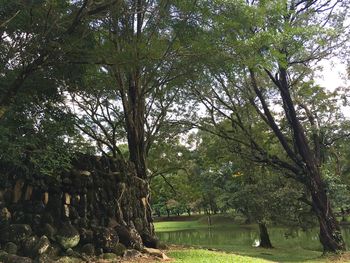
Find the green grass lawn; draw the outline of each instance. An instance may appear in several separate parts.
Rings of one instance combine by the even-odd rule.
[[[231,262],[238,263],[266,263],[271,261],[244,256],[237,255],[230,253],[217,252],[200,249],[191,249],[189,250],[177,250],[171,251],[168,255],[172,258],[174,258],[176,263],[227,263]]]
[[[175,262],[183,263],[208,262],[273,262],[305,262],[309,263],[324,262],[350,262],[349,253],[340,258],[331,258],[322,256],[322,252],[313,250],[305,249],[298,246],[293,247],[274,243],[275,249],[267,249],[257,248],[237,243],[233,246],[224,243],[222,244],[211,244],[209,245],[204,245],[201,247],[186,247],[182,249],[173,248],[168,252],[169,256],[175,259]],[[163,232],[208,228],[206,217],[193,221],[180,221],[158,222],[155,223],[156,232],[160,233]],[[226,216],[217,216],[212,219],[213,224],[211,229],[220,228],[227,228],[227,232],[233,230],[236,228],[254,228],[254,225],[243,225],[235,223],[232,217]],[[203,247],[207,248],[209,247],[220,251],[211,251],[203,249]]]
[[[287,254],[286,260],[281,260],[279,256],[276,256],[270,260],[252,256],[248,256],[238,255],[234,253],[219,252],[215,251],[211,251],[200,249],[187,249],[175,250],[177,249],[168,251],[168,256],[172,257],[174,263],[239,263],[251,263],[286,262],[292,262],[315,263],[343,263],[350,262],[350,256],[348,253],[344,255],[340,256],[323,257],[319,256],[312,259],[300,261],[294,261],[295,253],[299,251],[293,249]],[[269,253],[273,254],[276,252],[271,252]]]

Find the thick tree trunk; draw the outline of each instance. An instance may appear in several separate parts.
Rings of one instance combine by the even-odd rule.
[[[144,129],[145,121],[145,99],[138,78],[135,79],[130,77],[129,82],[129,87],[126,97],[124,93],[123,101],[127,135],[129,152],[129,157],[130,161],[134,163],[137,173],[140,178],[146,179],[147,177],[146,171],[145,148],[145,127]]]
[[[260,222],[259,224],[258,222],[259,228],[260,239],[260,243],[259,247],[266,248],[270,249],[273,248],[273,247],[270,240],[267,228],[265,223]]]

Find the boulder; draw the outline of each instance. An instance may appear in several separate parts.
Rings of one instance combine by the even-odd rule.
[[[17,252],[18,248],[16,244],[12,242],[9,242],[5,244],[4,249],[8,254],[17,254]]]
[[[11,218],[11,214],[9,210],[8,211],[7,207],[5,207],[1,209],[0,216],[0,224],[3,225],[9,222]]]
[[[39,240],[35,246],[34,248],[34,252],[38,255],[44,254],[48,249],[50,246],[50,242],[48,238],[44,234]]]
[[[32,236],[25,239],[22,244],[23,250],[24,255],[27,256],[31,257],[35,254],[34,252],[34,248],[37,244],[39,240],[40,239],[36,236]]]
[[[9,226],[8,231],[9,237],[8,235],[9,241],[19,244],[26,239],[31,236],[32,232],[30,225],[24,224],[13,224]]]
[[[48,224],[45,224],[42,231],[43,235],[47,236],[50,240],[55,240],[55,235],[57,232],[57,231],[52,225],[47,223]]]
[[[31,263],[33,262],[31,258],[18,256],[16,255],[8,254],[3,261],[5,263]]]
[[[57,261],[55,260],[48,255],[46,254],[41,254],[43,255],[39,255],[35,260],[35,262],[40,263],[53,263]]]
[[[113,253],[104,253],[103,255],[102,253],[102,258],[106,260],[114,260],[118,258],[119,257],[115,254]]]
[[[94,234],[92,230],[84,229],[86,228],[81,228],[80,231],[80,240],[81,244],[83,244],[92,243],[94,239]]]
[[[87,255],[87,256],[91,256],[95,255],[95,248],[93,244],[89,243],[88,243],[84,245],[83,245],[81,249],[81,253],[83,253]]]
[[[55,238],[56,238],[57,242],[65,249],[72,248],[78,245],[79,241],[80,241],[80,237],[79,233],[74,226],[73,227],[70,223],[66,223],[62,225],[62,226],[58,231]]]
[[[70,257],[64,256],[66,257],[62,257],[54,262],[58,263],[81,263],[82,261],[82,260],[78,258]]]
[[[0,250],[0,262],[4,262],[4,261],[7,257],[8,253],[6,251]]]
[[[62,250],[61,246],[57,244],[54,243],[50,245],[45,253],[45,254],[50,256],[52,258],[56,257],[61,254]]]

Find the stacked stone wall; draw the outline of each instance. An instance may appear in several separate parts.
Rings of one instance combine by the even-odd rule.
[[[54,176],[50,176],[38,174],[32,175],[19,169],[11,169],[3,165],[0,169],[1,182],[0,187],[0,243],[1,249],[0,258],[8,259],[12,255],[30,258],[40,258],[50,254],[50,258],[68,253],[77,253],[81,255],[92,255],[104,253],[113,253],[120,254],[127,248],[142,249],[144,245],[151,247],[157,247],[157,241],[154,237],[154,233],[149,202],[149,194],[148,183],[136,176],[135,169],[131,163],[104,157],[81,155],[73,161],[71,169]]]

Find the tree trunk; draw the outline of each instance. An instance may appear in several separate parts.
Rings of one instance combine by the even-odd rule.
[[[332,253],[346,250],[345,243],[342,236],[339,225],[333,212],[331,208],[330,203],[324,188],[322,184],[317,186],[316,179],[312,185],[311,183],[312,192],[311,190],[312,202],[313,208],[317,216],[319,222],[320,228],[320,232],[319,236],[324,252],[332,252]]]
[[[134,163],[138,176],[143,179],[147,178],[146,170],[145,149],[145,127],[144,129],[145,121],[145,99],[138,78],[135,79],[130,77],[129,82],[129,86],[127,96],[123,95],[123,103],[125,118],[129,152],[129,157],[130,161]]]
[[[267,228],[265,223],[260,222],[258,223],[259,227],[260,239],[260,243],[259,247],[266,248],[270,249],[273,248],[273,247],[270,240]]]
[[[341,208],[342,220],[342,222],[346,222],[346,220],[344,208]]]
[[[167,218],[170,218],[170,210],[168,209],[166,209],[167,214]]]
[[[211,214],[210,210],[208,208],[207,213],[207,217],[208,215],[207,219],[208,225],[211,226],[212,225]]]
[[[331,207],[322,178],[320,169],[321,161],[319,158],[320,154],[317,151],[318,148],[314,144],[314,150],[310,147],[310,143],[307,138],[304,128],[298,119],[293,100],[289,89],[287,71],[281,67],[279,74],[280,78],[278,87],[281,93],[281,97],[283,101],[285,113],[293,133],[294,145],[302,160],[302,165],[301,167],[305,174],[304,183],[311,193],[313,208],[319,221],[320,227],[320,241],[323,247],[324,252],[331,252],[335,253],[346,250],[344,241],[337,221],[332,211]],[[300,157],[295,156],[295,160]]]

